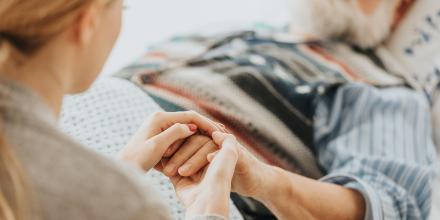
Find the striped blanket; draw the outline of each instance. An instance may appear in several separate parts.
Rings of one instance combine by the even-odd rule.
[[[151,47],[143,57],[124,69],[116,75],[130,80],[141,87],[163,108],[168,111],[194,110],[221,122],[227,126],[239,139],[250,150],[266,162],[313,178],[322,177],[323,171],[315,160],[314,119],[317,97],[350,82],[366,83],[382,87],[402,85],[405,81],[394,72],[375,51],[363,51],[338,42],[297,42],[286,37],[284,30],[260,25],[247,30],[212,34],[202,34],[178,37]]]

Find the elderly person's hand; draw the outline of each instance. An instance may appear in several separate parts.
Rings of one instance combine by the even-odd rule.
[[[206,156],[219,150],[219,147],[213,141],[211,137],[204,135],[200,134],[196,134],[186,139],[181,145],[175,145],[166,152],[165,155],[166,158],[162,160],[162,165],[159,170],[169,177],[173,177],[178,174],[181,176],[191,176],[197,173],[205,167],[209,163]]]
[[[219,145],[236,148],[239,154],[239,158],[234,178],[233,191],[234,191],[246,196],[255,196],[257,188],[265,178],[261,171],[269,166],[257,159],[240,144],[237,141],[233,135],[219,132],[214,132],[212,138],[204,135],[197,134],[190,137],[177,149],[168,149],[172,152],[167,152],[165,155],[170,157],[162,161],[162,166],[159,170],[169,177],[181,176],[186,177],[190,177],[195,175],[206,166],[210,162],[207,160],[213,160],[213,155],[220,149]]]
[[[363,197],[360,192],[340,186],[321,182],[298,175],[264,163],[260,161],[249,152],[237,141],[233,135],[214,131],[213,136],[214,142],[223,148],[235,149],[238,155],[238,159],[232,181],[232,191],[236,192],[242,195],[255,198],[264,204],[276,215],[277,219],[364,219],[366,206]],[[215,161],[216,157],[216,152],[207,156],[209,161]],[[343,211],[339,207],[344,207]]]
[[[221,131],[224,129],[217,124],[195,112],[178,112],[174,113],[158,112],[149,117],[148,119],[120,153],[120,158],[146,171],[156,166],[165,155],[170,148],[176,148],[172,146],[179,145],[187,138],[195,134],[200,130],[208,134],[211,134],[215,131]]]

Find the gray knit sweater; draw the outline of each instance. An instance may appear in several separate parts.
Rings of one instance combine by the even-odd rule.
[[[29,89],[15,82],[0,77],[0,114],[2,118],[2,124],[8,144],[12,147],[14,153],[25,169],[27,179],[32,192],[30,198],[34,207],[32,215],[45,220],[100,220],[121,220],[170,219],[167,208],[163,204],[159,194],[150,187],[140,171],[104,157],[84,148],[59,131],[56,120],[39,96]],[[202,216],[195,219],[223,219],[219,217]]]

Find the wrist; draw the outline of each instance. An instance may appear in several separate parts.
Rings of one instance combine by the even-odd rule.
[[[215,197],[213,197],[208,200],[198,200],[192,205],[186,208],[185,219],[192,219],[198,216],[221,216],[226,219],[229,214],[229,201],[226,203],[222,202],[218,203]]]
[[[284,175],[283,170],[277,167],[265,164],[260,169],[263,174],[261,175],[263,179],[259,185],[259,187],[255,194],[251,196],[263,203],[270,203],[272,198],[277,197],[284,196],[288,194],[293,196],[294,193],[291,186],[290,182],[288,181],[288,177]]]
[[[280,168],[272,166],[266,166],[265,173],[266,177],[259,194],[254,198],[261,202],[275,214],[278,219],[317,219],[308,207],[305,198],[306,195],[302,192],[308,187],[302,181],[300,176],[286,171]]]
[[[190,219],[199,216],[221,216],[225,217],[229,216],[230,183],[226,184],[218,184],[219,182],[215,184],[209,184],[204,186],[202,191],[200,191],[193,201],[186,208],[186,219]]]

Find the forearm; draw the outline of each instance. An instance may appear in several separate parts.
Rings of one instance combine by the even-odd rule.
[[[271,166],[268,166],[264,169],[267,177],[261,188],[254,197],[258,200],[262,202],[276,215],[278,219],[356,219],[363,219],[365,214],[365,200],[359,192],[336,185],[321,182],[303,177]]]

